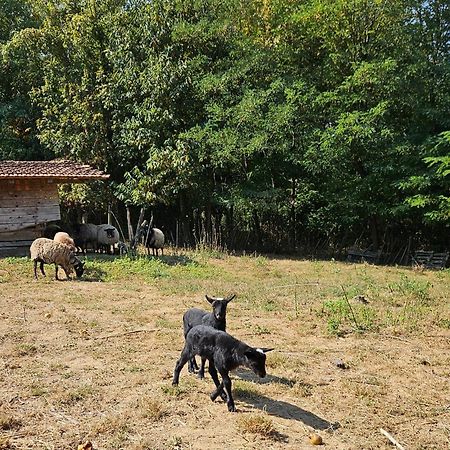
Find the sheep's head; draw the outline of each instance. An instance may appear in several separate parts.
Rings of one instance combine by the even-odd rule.
[[[205,296],[208,302],[212,305],[214,317],[218,320],[224,320],[226,316],[226,311],[228,303],[234,298],[235,298],[235,295],[230,295],[230,296],[226,298],[216,297],[210,297],[207,295]]]
[[[83,274],[84,272],[84,265],[86,264],[79,259],[72,253],[71,255],[70,262],[72,264],[76,274],[79,279]]]

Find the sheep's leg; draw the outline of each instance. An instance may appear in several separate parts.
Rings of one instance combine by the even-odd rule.
[[[180,358],[177,362],[175,367],[172,385],[176,386],[179,382],[179,376],[181,371],[184,366],[189,360],[191,356],[188,350],[185,347],[182,352],[180,356]]]
[[[55,276],[56,280],[60,281],[59,280],[58,275],[58,266],[59,265],[55,264]]]
[[[44,263],[42,260],[40,263],[40,270],[44,277],[45,275],[46,277],[44,270]]]
[[[69,280],[71,280],[70,274],[63,266],[63,269],[66,275],[66,278]]]
[[[34,260],[34,278],[36,279],[38,278],[37,273],[37,260]]]

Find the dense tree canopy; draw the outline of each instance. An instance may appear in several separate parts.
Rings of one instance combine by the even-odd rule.
[[[0,159],[23,159],[65,157],[94,164],[112,175],[112,183],[103,195],[106,204],[114,197],[127,204],[152,208],[160,215],[154,218],[174,232],[177,223],[184,243],[196,240],[233,247],[301,250],[342,248],[355,243],[392,252],[413,237],[416,244],[447,245],[450,217],[449,183],[450,115],[450,7],[447,1],[381,0],[197,0],[190,2],[179,0],[5,0],[0,8],[0,63],[3,75],[0,81]],[[64,192],[68,203],[88,210],[93,204],[85,194],[69,190]],[[102,197],[101,186],[93,188]]]

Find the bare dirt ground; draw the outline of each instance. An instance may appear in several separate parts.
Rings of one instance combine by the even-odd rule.
[[[121,270],[109,263],[101,266],[103,275],[111,271],[116,276],[103,278],[93,262],[83,281],[32,280],[30,261],[0,261],[0,449],[77,449],[78,444],[90,440],[96,449],[310,449],[308,437],[314,429],[323,439],[325,449],[385,449],[394,448],[379,430],[383,427],[407,449],[450,449],[450,346],[449,272],[427,272],[329,262],[323,263],[282,259],[225,257],[202,259],[200,263],[184,271],[169,264],[165,274],[149,277],[140,272],[119,275]],[[251,345],[277,348],[267,357],[267,378],[258,380],[249,370],[238,370],[231,376],[238,413],[229,413],[221,400],[212,403],[208,397],[214,386],[208,374],[203,382],[183,369],[179,389],[171,386],[172,371],[183,345],[181,314],[191,306],[209,309],[203,294],[226,295],[232,292],[238,293],[228,310],[228,332]],[[339,316],[323,305],[336,300],[336,305],[351,304],[355,306]],[[357,293],[365,296],[368,307],[361,310],[352,296]],[[354,330],[367,314],[366,330]],[[339,358],[347,368],[335,365]]]

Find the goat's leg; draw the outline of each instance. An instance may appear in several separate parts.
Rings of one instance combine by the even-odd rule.
[[[198,372],[198,378],[203,379],[204,379],[204,375],[206,359],[207,358],[201,357],[201,364],[200,368]]]
[[[232,397],[231,390],[232,383],[227,371],[223,370],[224,371],[220,371],[220,373],[222,377],[222,382],[223,386],[228,398],[227,401],[228,410],[231,412],[236,412],[234,401]]]
[[[191,356],[189,352],[186,348],[184,348],[180,356],[180,358],[177,362],[175,367],[172,385],[176,386],[179,382],[179,376],[181,371],[184,366],[189,360]]]
[[[217,375],[217,371],[215,367],[213,362],[209,359],[209,371],[214,382],[216,386],[216,390],[210,395],[211,400],[214,401],[220,394],[220,396],[224,402],[227,402],[228,398],[226,393],[225,393],[223,389],[224,385],[222,381],[222,383],[220,383]]]
[[[195,356],[191,358],[190,358],[188,366],[188,370],[190,373],[194,373],[196,371],[194,370],[199,370],[199,368],[196,361]]]

